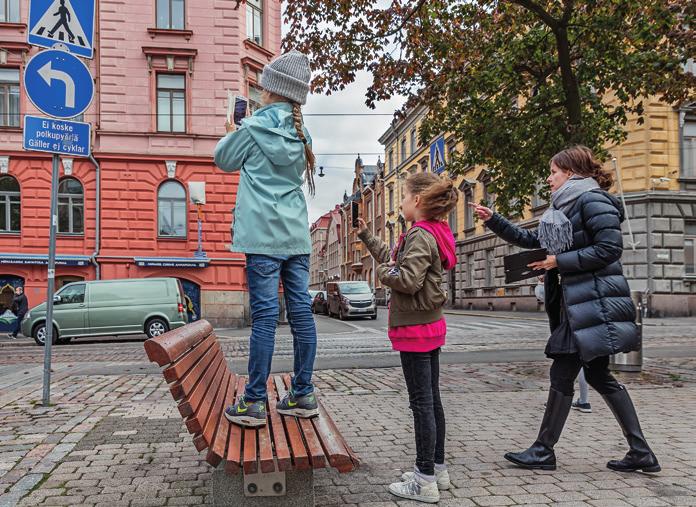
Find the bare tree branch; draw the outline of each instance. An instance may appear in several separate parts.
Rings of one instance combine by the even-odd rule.
[[[531,0],[510,0],[511,2],[521,6],[530,11],[536,14],[553,30],[557,30],[559,26],[559,22],[549,13],[545,10],[538,4]]]
[[[572,16],[574,8],[574,0],[564,0],[564,11],[561,19],[560,24],[566,26],[570,20]]]
[[[407,16],[405,16],[401,23],[395,28],[385,33],[381,34],[377,34],[364,39],[351,39],[355,42],[369,42],[375,40],[379,38],[383,38],[391,36],[401,31],[404,27],[422,7],[425,3],[425,0],[419,0],[419,2]]]

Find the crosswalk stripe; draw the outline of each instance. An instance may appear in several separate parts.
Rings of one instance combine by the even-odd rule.
[[[452,328],[464,330],[479,329],[487,330],[514,329],[525,329],[546,327],[545,323],[531,323],[528,325],[521,325],[510,323],[504,323],[502,322],[493,324],[477,322],[471,322],[473,323],[459,324],[454,324],[448,323],[447,326]]]

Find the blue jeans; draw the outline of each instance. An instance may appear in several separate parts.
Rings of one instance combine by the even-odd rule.
[[[266,385],[271,369],[275,338],[275,333],[279,315],[279,306],[278,293],[280,279],[283,283],[287,315],[293,337],[294,363],[294,376],[292,380],[292,391],[298,398],[313,392],[312,377],[317,345],[317,339],[315,323],[311,309],[311,299],[308,291],[309,279],[309,255],[285,256],[271,256],[256,254],[246,254],[246,268],[252,320],[252,331],[250,339],[250,351],[248,367],[249,381],[245,390],[245,400],[249,402],[263,400],[267,398]]]

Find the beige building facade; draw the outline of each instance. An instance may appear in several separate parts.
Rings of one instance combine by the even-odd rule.
[[[624,268],[632,289],[641,294],[650,316],[696,315],[696,105],[690,103],[676,109],[651,98],[646,101],[645,121],[641,124],[634,119],[627,124],[628,139],[622,144],[609,149],[615,160],[607,162],[607,169],[614,171],[617,182],[611,191],[624,194],[628,220],[623,224],[625,249],[623,258]],[[485,168],[478,166],[463,174],[452,176],[461,193],[457,210],[449,216],[449,222],[457,242],[458,265],[448,276],[451,307],[481,310],[539,310],[543,308],[534,295],[535,281],[504,284],[503,256],[517,252],[516,248],[501,241],[476,220],[468,204],[475,201],[495,208],[495,196],[491,189],[491,179]],[[410,141],[427,111],[416,108],[387,130],[379,140],[385,149],[385,220],[384,239],[393,243],[406,226],[398,211],[402,180],[413,172],[429,170],[429,149],[435,139],[422,146]],[[512,219],[524,227],[534,228],[547,205],[539,196],[533,196],[523,215]],[[451,136],[445,135],[446,163],[450,162],[453,151],[463,149]]]

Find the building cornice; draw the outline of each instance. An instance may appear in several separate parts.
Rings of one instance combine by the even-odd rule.
[[[428,108],[422,105],[418,105],[407,113],[407,115],[402,119],[392,123],[386,131],[382,134],[378,140],[378,142],[384,146],[386,146],[392,142],[397,136],[406,132],[420,119],[427,114]]]

